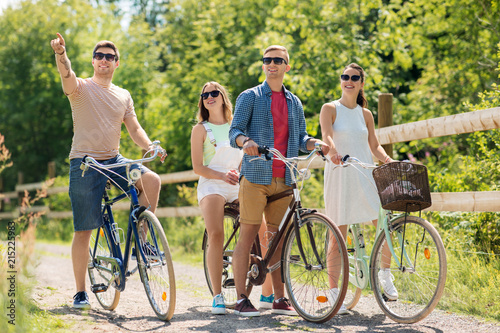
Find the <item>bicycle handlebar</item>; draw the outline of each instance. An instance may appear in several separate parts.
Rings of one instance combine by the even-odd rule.
[[[373,164],[362,162],[357,158],[356,157],[352,157],[348,155],[345,155],[341,160],[343,164],[339,164],[335,165],[334,163],[333,167],[334,169],[340,167],[346,167],[350,165],[358,165],[364,168],[365,169],[374,169],[378,167],[378,166]],[[402,161],[395,161],[393,162],[400,163],[411,163],[410,161],[406,160]],[[333,162],[332,161],[328,159],[329,162],[333,164]]]
[[[306,161],[313,157],[315,153],[319,152],[323,159],[326,159],[321,149],[321,144],[315,142],[315,148],[305,157],[294,157],[288,158],[283,156],[280,151],[274,148],[270,148],[266,146],[258,146],[258,151],[260,154],[264,154],[266,160],[271,160],[269,159],[273,158],[268,155],[271,154],[276,158],[284,162],[291,163],[295,164],[301,161]],[[257,157],[249,161],[253,161],[259,159],[264,159],[261,157]]]
[[[357,158],[356,157],[352,157],[349,155],[345,155],[345,156],[341,158],[342,164],[335,164],[329,159],[326,160],[331,163],[334,169],[341,167],[346,167],[351,166],[358,165],[365,169],[374,169],[377,167],[376,165],[362,162]]]
[[[153,155],[149,157],[131,161],[106,165],[100,163],[92,157],[88,156],[84,156],[81,163],[80,170],[87,171],[89,166],[92,165],[102,169],[110,169],[118,167],[123,166],[139,163],[144,163],[152,161],[157,157],[160,152],[162,155],[166,152],[160,145],[160,141],[157,140],[152,142],[153,148],[149,150],[146,154],[151,151],[155,151]]]

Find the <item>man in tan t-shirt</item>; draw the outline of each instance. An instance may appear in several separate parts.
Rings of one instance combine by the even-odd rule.
[[[72,259],[77,292],[74,298],[74,308],[89,309],[90,305],[86,291],[85,278],[89,256],[89,243],[92,231],[102,225],[101,201],[107,178],[91,168],[83,177],[80,168],[81,161],[84,156],[90,156],[103,163],[108,164],[126,161],[119,153],[121,126],[124,123],[133,141],[143,149],[148,149],[152,143],[138,121],[135,113],[133,101],[129,92],[112,84],[113,73],[119,65],[119,51],[111,41],[101,41],[94,47],[92,62],[95,74],[90,78],[84,79],[76,77],[66,53],[65,42],[61,34],[57,33],[57,38],[50,42],[54,51],[58,70],[61,76],[63,90],[70,102],[72,111],[74,135],[70,155],[70,184],[69,191],[73,213],[75,231],[72,246]],[[154,212],[157,206],[161,184],[159,176],[141,165],[142,178],[135,184],[140,193],[139,202]],[[164,152],[162,159],[166,156]]]

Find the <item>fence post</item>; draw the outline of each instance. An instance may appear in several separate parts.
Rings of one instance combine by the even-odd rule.
[[[20,185],[24,184],[24,173],[20,171],[18,173],[18,180],[17,184]],[[18,206],[21,207],[22,205],[22,201],[24,197],[24,192],[19,192],[17,193],[18,197]]]
[[[379,95],[378,108],[378,127],[381,128],[391,126],[393,125],[393,97],[392,93],[383,93]],[[386,144],[382,146],[388,155],[392,158],[393,156],[393,144]]]
[[[49,179],[55,178],[56,176],[56,166],[55,161],[50,161],[52,162],[48,162],[48,175]]]
[[[5,207],[5,198],[1,198],[1,194],[0,197],[0,212],[3,212]],[[0,177],[0,193],[3,193],[4,191],[4,186],[3,179],[4,178]]]

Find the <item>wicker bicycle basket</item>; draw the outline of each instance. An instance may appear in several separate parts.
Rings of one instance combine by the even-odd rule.
[[[417,164],[405,162],[392,162],[379,166],[373,170],[373,175],[381,202],[383,208],[387,210],[414,212],[430,207],[432,203],[431,202],[427,169],[425,166]]]

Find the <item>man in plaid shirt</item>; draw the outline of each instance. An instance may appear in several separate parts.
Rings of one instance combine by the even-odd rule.
[[[283,84],[284,74],[290,70],[288,51],[284,46],[273,45],[267,48],[264,53],[262,67],[267,79],[260,85],[249,89],[241,93],[236,102],[235,112],[229,134],[232,147],[243,149],[244,154],[241,171],[239,196],[240,206],[240,235],[233,254],[233,265],[235,276],[235,284],[239,299],[235,308],[235,313],[246,317],[259,316],[260,312],[252,305],[246,294],[245,283],[251,246],[259,230],[263,212],[269,232],[276,232],[290,202],[290,196],[267,204],[267,197],[291,188],[291,179],[290,172],[282,162],[277,160],[248,162],[258,154],[258,146],[266,146],[278,149],[285,157],[297,157],[300,150],[306,152],[314,149],[316,143],[321,144],[323,153],[327,155],[329,147],[320,140],[308,136],[302,104],[299,98],[287,90]],[[275,298],[272,307],[272,312],[277,314],[298,315],[284,295],[284,286],[281,280],[281,267],[272,273],[273,286]],[[282,244],[280,243],[271,261],[271,265],[280,260]]]

